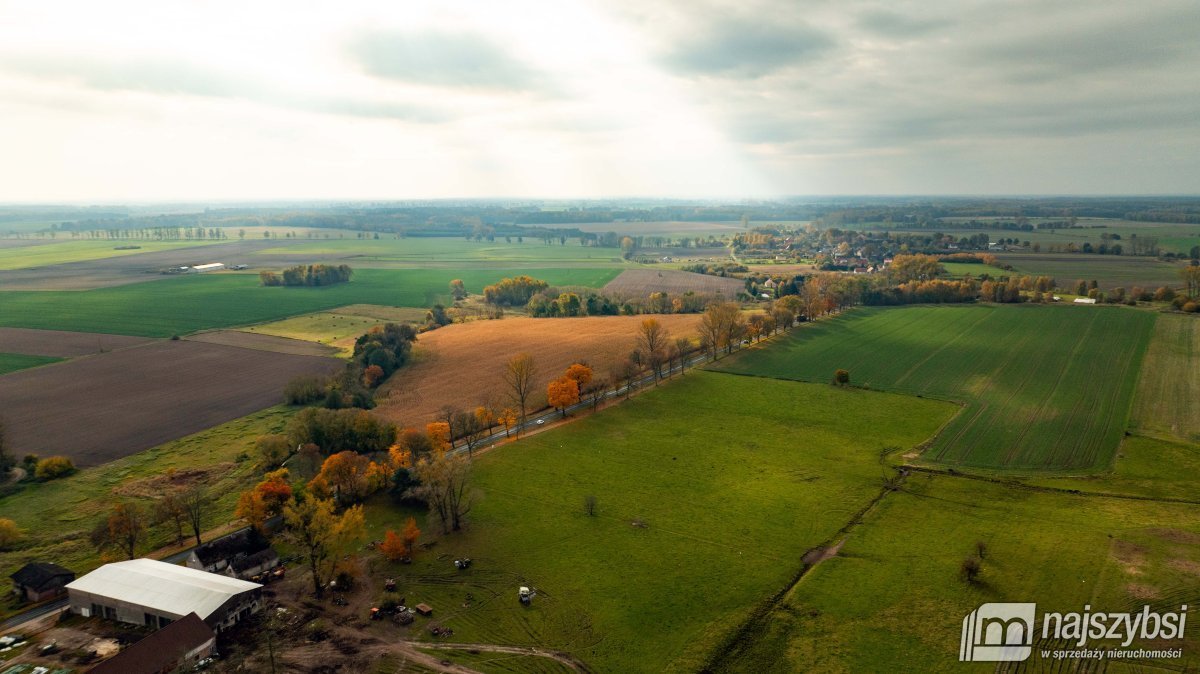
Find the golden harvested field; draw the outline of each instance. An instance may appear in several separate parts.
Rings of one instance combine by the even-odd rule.
[[[416,349],[416,361],[400,370],[379,389],[376,412],[401,425],[421,425],[429,421],[445,405],[472,408],[492,398],[507,402],[503,373],[507,361],[516,354],[527,352],[534,357],[537,367],[537,394],[530,409],[544,405],[546,385],[574,362],[585,362],[592,366],[598,377],[607,379],[609,368],[635,349],[637,328],[647,316],[612,316],[602,317],[536,319],[519,317],[454,324],[420,335]],[[700,314],[653,316],[670,330],[672,337],[695,337]]]
[[[1175,314],[1158,315],[1153,336],[1143,364],[1133,406],[1131,424],[1135,429],[1152,434],[1171,436],[1193,442],[1200,442],[1200,320],[1192,316]]]

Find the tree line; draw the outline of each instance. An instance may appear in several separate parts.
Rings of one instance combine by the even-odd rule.
[[[286,269],[281,273],[266,271],[260,272],[260,280],[263,286],[303,286],[307,287],[326,286],[350,281],[353,271],[349,265],[334,265],[316,264],[314,265],[299,265]]]

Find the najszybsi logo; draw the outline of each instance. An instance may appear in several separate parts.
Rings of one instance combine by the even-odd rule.
[[[1028,658],[1032,651],[1032,641],[1036,607],[1036,603],[985,603],[964,618],[960,643],[960,661],[988,662],[1005,661],[1022,661]]]
[[[1183,639],[1188,606],[1183,604],[1178,612],[1152,612],[1148,605],[1137,613],[1115,613],[1093,612],[1088,604],[1081,613],[1045,613],[1042,617],[1041,638],[1059,643],[1072,641],[1076,647],[1083,647],[1091,640],[1110,640],[1119,642],[1121,648],[1127,647],[1136,639]],[[1036,603],[985,603],[964,618],[960,642],[960,661],[988,662],[1025,660],[1031,655],[1035,629]],[[1122,657],[1125,651],[1111,651],[1112,657]]]

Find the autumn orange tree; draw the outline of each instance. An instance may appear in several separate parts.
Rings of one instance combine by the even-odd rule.
[[[399,561],[406,556],[406,547],[404,542],[399,534],[393,530],[389,529],[386,532],[380,549],[385,558],[393,562]]]
[[[405,556],[410,556],[421,534],[421,530],[417,526],[415,518],[411,516],[407,518],[402,536],[405,552]]]
[[[350,451],[343,451],[328,457],[324,462],[319,473],[308,485],[311,492],[319,498],[332,498],[340,504],[356,503],[382,488],[390,474],[386,467],[372,461],[366,456]]]
[[[265,523],[267,519],[281,514],[284,506],[293,498],[293,490],[288,481],[289,473],[288,468],[280,468],[265,475],[263,480],[252,489],[241,494],[235,509],[235,516],[243,519],[261,533],[265,533]]]
[[[147,514],[141,506],[132,502],[121,502],[114,505],[107,519],[101,522],[91,533],[91,541],[101,552],[111,550],[121,553],[128,559],[135,559],[137,548],[144,538],[147,527]]]
[[[560,410],[561,414],[565,419],[566,413],[566,408],[579,402],[579,383],[575,380],[564,376],[550,382],[547,389],[547,398],[550,405]]]

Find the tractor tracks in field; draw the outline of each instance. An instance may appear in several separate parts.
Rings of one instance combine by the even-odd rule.
[[[875,496],[851,516],[843,526],[823,542],[802,554],[800,568],[782,588],[755,607],[743,623],[715,648],[700,671],[707,674],[726,670],[728,665],[736,659],[743,647],[751,642],[752,637],[765,631],[773,613],[812,570],[822,562],[836,555],[850,534],[890,493],[900,490],[909,473],[906,467],[898,467],[896,477],[885,480],[885,484]]]
[[[1200,505],[1200,499],[1158,497],[1110,492],[1088,491],[1076,489],[1029,484],[1018,479],[1005,479],[947,469],[943,469],[905,464],[895,467],[895,477],[887,478],[879,492],[850,518],[840,529],[822,543],[810,549],[802,556],[800,568],[782,588],[756,606],[742,623],[712,651],[700,671],[709,674],[726,671],[748,645],[752,644],[754,636],[765,632],[775,611],[807,576],[822,562],[836,555],[853,531],[891,494],[897,492],[912,493],[904,487],[909,477],[919,473],[934,476],[965,479],[991,483],[1010,488],[1034,492],[1078,497],[1189,505]]]
[[[1011,488],[1034,492],[1097,498],[1191,505],[1200,505],[1200,499],[1190,499],[1174,497],[1158,497],[1124,493],[1095,491],[1030,484],[1019,479],[1012,478],[1008,479],[958,471],[954,469],[945,469],[922,466],[906,465],[901,467],[910,472],[987,482]]]

